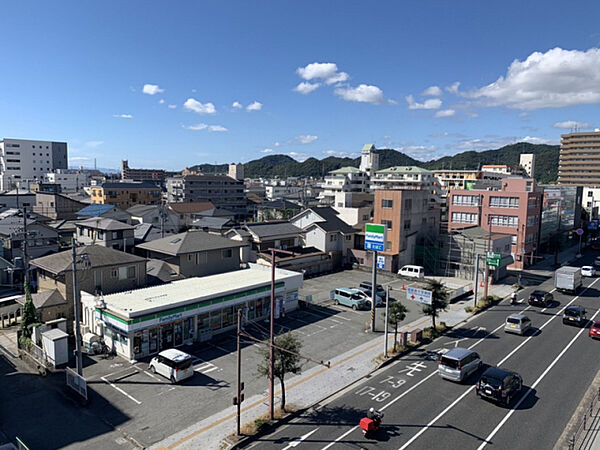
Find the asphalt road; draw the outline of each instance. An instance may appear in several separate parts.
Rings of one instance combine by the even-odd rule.
[[[554,292],[555,304],[548,308],[529,307],[526,302],[513,306],[505,302],[474,318],[465,326],[400,360],[371,377],[356,384],[325,405],[302,416],[250,446],[260,448],[297,449],[354,448],[444,448],[453,449],[490,447],[511,449],[552,448],[600,367],[598,350],[600,343],[589,339],[586,329],[562,325],[562,310],[569,304],[579,304],[585,307],[590,318],[599,316],[600,279],[584,279],[584,289],[576,296]],[[475,395],[474,386],[480,371],[462,384],[442,380],[437,374],[437,359],[439,354],[455,346],[474,348],[486,364],[515,370],[523,376],[524,388],[508,408],[480,399]],[[503,333],[503,325],[507,314],[523,310],[531,318],[535,330],[524,336]],[[357,424],[370,406],[384,411],[384,427],[373,438],[366,439]],[[538,285],[523,290],[520,297],[526,297],[534,289],[553,290],[551,278]],[[582,265],[591,255],[575,265]]]

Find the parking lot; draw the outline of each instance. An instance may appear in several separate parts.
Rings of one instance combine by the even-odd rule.
[[[148,446],[213,414],[230,406],[236,390],[236,334],[231,332],[217,337],[211,341],[180,348],[194,357],[194,377],[174,386],[166,379],[148,370],[149,359],[133,364],[119,357],[108,359],[101,357],[86,358],[87,362],[84,374],[88,381],[88,386],[132,419],[119,427],[143,446]],[[302,354],[317,360],[327,361],[334,357],[373,339],[373,334],[364,330],[368,328],[370,311],[354,311],[348,307],[334,305],[329,298],[329,291],[338,287],[355,287],[362,281],[370,280],[370,273],[358,271],[346,271],[304,281],[306,282],[300,296],[313,295],[313,303],[310,308],[291,312],[276,322],[276,333],[291,331],[301,338],[303,343]],[[245,384],[245,398],[258,394],[267,394],[267,379],[256,374],[260,356],[257,349],[261,344],[248,342],[244,346],[242,353],[242,377]],[[409,323],[423,315],[419,304],[408,305],[401,287],[404,281],[389,277],[379,277],[378,283],[393,287],[392,296],[408,306],[409,310],[405,322]],[[268,322],[256,322],[246,324],[245,331],[258,338],[265,339],[268,335]],[[377,319],[378,336],[383,330],[383,318],[384,308],[378,308]],[[314,363],[307,362],[303,367],[304,371],[312,367]]]

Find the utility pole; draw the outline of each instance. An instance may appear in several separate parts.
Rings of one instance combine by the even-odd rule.
[[[242,321],[242,309],[240,308],[237,312],[237,395],[234,399],[234,404],[237,408],[236,413],[236,433],[239,437],[241,434],[241,404],[244,399],[243,388],[244,390],[244,384],[241,380],[241,339],[242,329],[241,325]]]
[[[372,277],[372,281],[371,304],[371,332],[375,332],[375,316],[376,294],[376,289],[377,283],[376,285],[377,271],[377,251],[373,251]]]
[[[23,228],[24,226],[23,235],[23,253],[24,275],[24,280],[25,284],[29,285],[28,261],[28,246],[27,217],[27,213],[25,205],[23,208]]]
[[[480,254],[476,253],[474,277],[474,305],[472,306],[476,307],[477,305],[478,290],[478,286],[479,280],[478,282],[479,274],[478,268],[479,266]],[[475,244],[475,248],[476,250],[476,246]]]
[[[82,341],[80,323],[80,293],[78,288],[77,275],[77,255],[76,251],[77,247],[75,238],[72,238],[72,260],[73,282],[74,305],[75,325],[76,353],[76,357],[77,371],[78,375],[83,376],[82,371],[82,356],[81,347]],[[83,262],[87,265],[88,255],[84,253],[80,255]],[[84,269],[86,268],[84,264]]]
[[[389,302],[389,294],[390,288],[388,284],[386,287],[386,295],[385,316],[384,337],[384,357],[387,358],[388,356],[388,324]]]
[[[280,253],[294,256],[294,253],[289,251],[274,248],[270,248],[271,256],[271,284],[270,307],[270,322],[269,353],[269,416],[270,420],[274,420],[274,320],[275,298],[275,267],[276,263],[275,258],[275,253]]]
[[[488,294],[489,274],[489,267],[487,263],[487,260],[486,258],[485,271],[484,299],[487,298]],[[490,216],[488,216],[488,239],[487,252],[490,252],[491,240],[491,227],[492,225]],[[487,254],[486,253],[486,257],[487,259]]]

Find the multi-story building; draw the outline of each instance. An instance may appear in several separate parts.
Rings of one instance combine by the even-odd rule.
[[[483,182],[486,183],[499,183],[500,181],[505,175],[495,172],[484,172],[480,170],[463,170],[442,169],[433,171],[434,176],[439,182],[443,194],[447,194],[451,189],[472,189]]]
[[[99,245],[117,250],[128,251],[132,251],[134,246],[134,226],[108,218],[94,217],[76,223],[76,231],[75,236],[78,243],[85,245]]]
[[[121,209],[127,209],[132,206],[139,204],[150,205],[160,204],[161,200],[161,189],[156,185],[149,182],[109,182],[91,188],[91,200],[93,204],[108,204],[113,205]]]
[[[203,175],[188,175],[176,177],[170,177],[166,179],[167,196],[169,203],[182,202],[212,202],[215,206],[233,211],[237,216],[245,216],[247,212],[247,202],[244,190],[244,182],[225,175]]]
[[[480,170],[487,172],[492,172],[504,175],[506,176],[515,175],[521,176],[526,175],[525,170],[520,166],[509,165],[503,164],[492,164],[488,165],[482,165]]]
[[[558,180],[558,184],[570,184],[590,186],[600,186],[600,129],[596,129],[592,132],[576,132],[561,135],[561,144],[559,161]]]
[[[448,197],[448,231],[470,227],[477,225],[489,232],[507,234],[512,236],[510,252],[514,262],[511,268],[522,269],[532,263],[535,254],[539,247],[539,236],[542,193],[536,189],[536,184],[533,179],[519,178],[504,178],[499,190],[452,190]]]
[[[71,220],[77,218],[77,213],[88,205],[72,199],[64,195],[56,193],[36,192],[36,202],[33,208],[34,213],[47,217],[53,220]]]
[[[12,139],[6,138],[0,141],[0,190],[4,191],[9,190],[27,180],[36,180],[43,181],[44,174],[60,169],[68,169],[67,150],[67,144],[63,142],[40,141],[34,140]]]
[[[379,154],[375,153],[376,147],[372,144],[367,144],[363,146],[361,153],[361,160],[359,168],[361,171],[370,174],[378,170],[379,168]]]
[[[582,202],[581,206],[585,209],[591,219],[598,219],[599,215],[600,207],[600,187],[594,186],[584,186],[582,194]]]
[[[535,154],[520,154],[520,165],[524,170],[526,175],[530,178],[535,178]]]
[[[165,171],[161,169],[133,169],[128,166],[128,160],[122,160],[122,164],[121,177],[122,180],[130,180],[138,182],[146,181],[156,183],[163,183],[165,179],[166,175]]]
[[[282,180],[283,181],[273,181],[271,184],[265,185],[265,195],[268,200],[273,200],[287,198],[299,198],[302,196],[303,186],[295,185],[289,185],[286,181]]]
[[[89,173],[75,170],[57,169],[53,172],[44,174],[44,182],[60,185],[62,192],[76,192],[83,189],[83,187],[89,185],[91,177]]]
[[[582,226],[581,219],[581,211],[584,200],[583,195],[584,188],[582,186],[566,185],[541,185],[543,192],[541,211],[540,240],[540,247],[550,252],[556,248],[551,243],[562,245],[569,239],[569,233]]]
[[[234,179],[243,181],[245,179],[244,174],[244,165],[240,163],[237,164],[233,163],[229,165],[228,172],[229,177],[233,178]]]
[[[329,172],[329,175],[324,178],[324,182],[319,186],[323,189],[319,195],[319,202],[324,205],[334,205],[335,201],[335,197],[337,193],[364,193],[369,192],[369,177],[368,173],[354,167],[343,167]]]

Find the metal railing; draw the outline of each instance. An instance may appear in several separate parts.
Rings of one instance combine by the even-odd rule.
[[[600,409],[600,389],[599,387],[594,396],[591,400],[589,405],[586,409],[583,417],[568,439],[568,450],[581,449],[587,440],[590,433],[597,425],[594,424]]]

